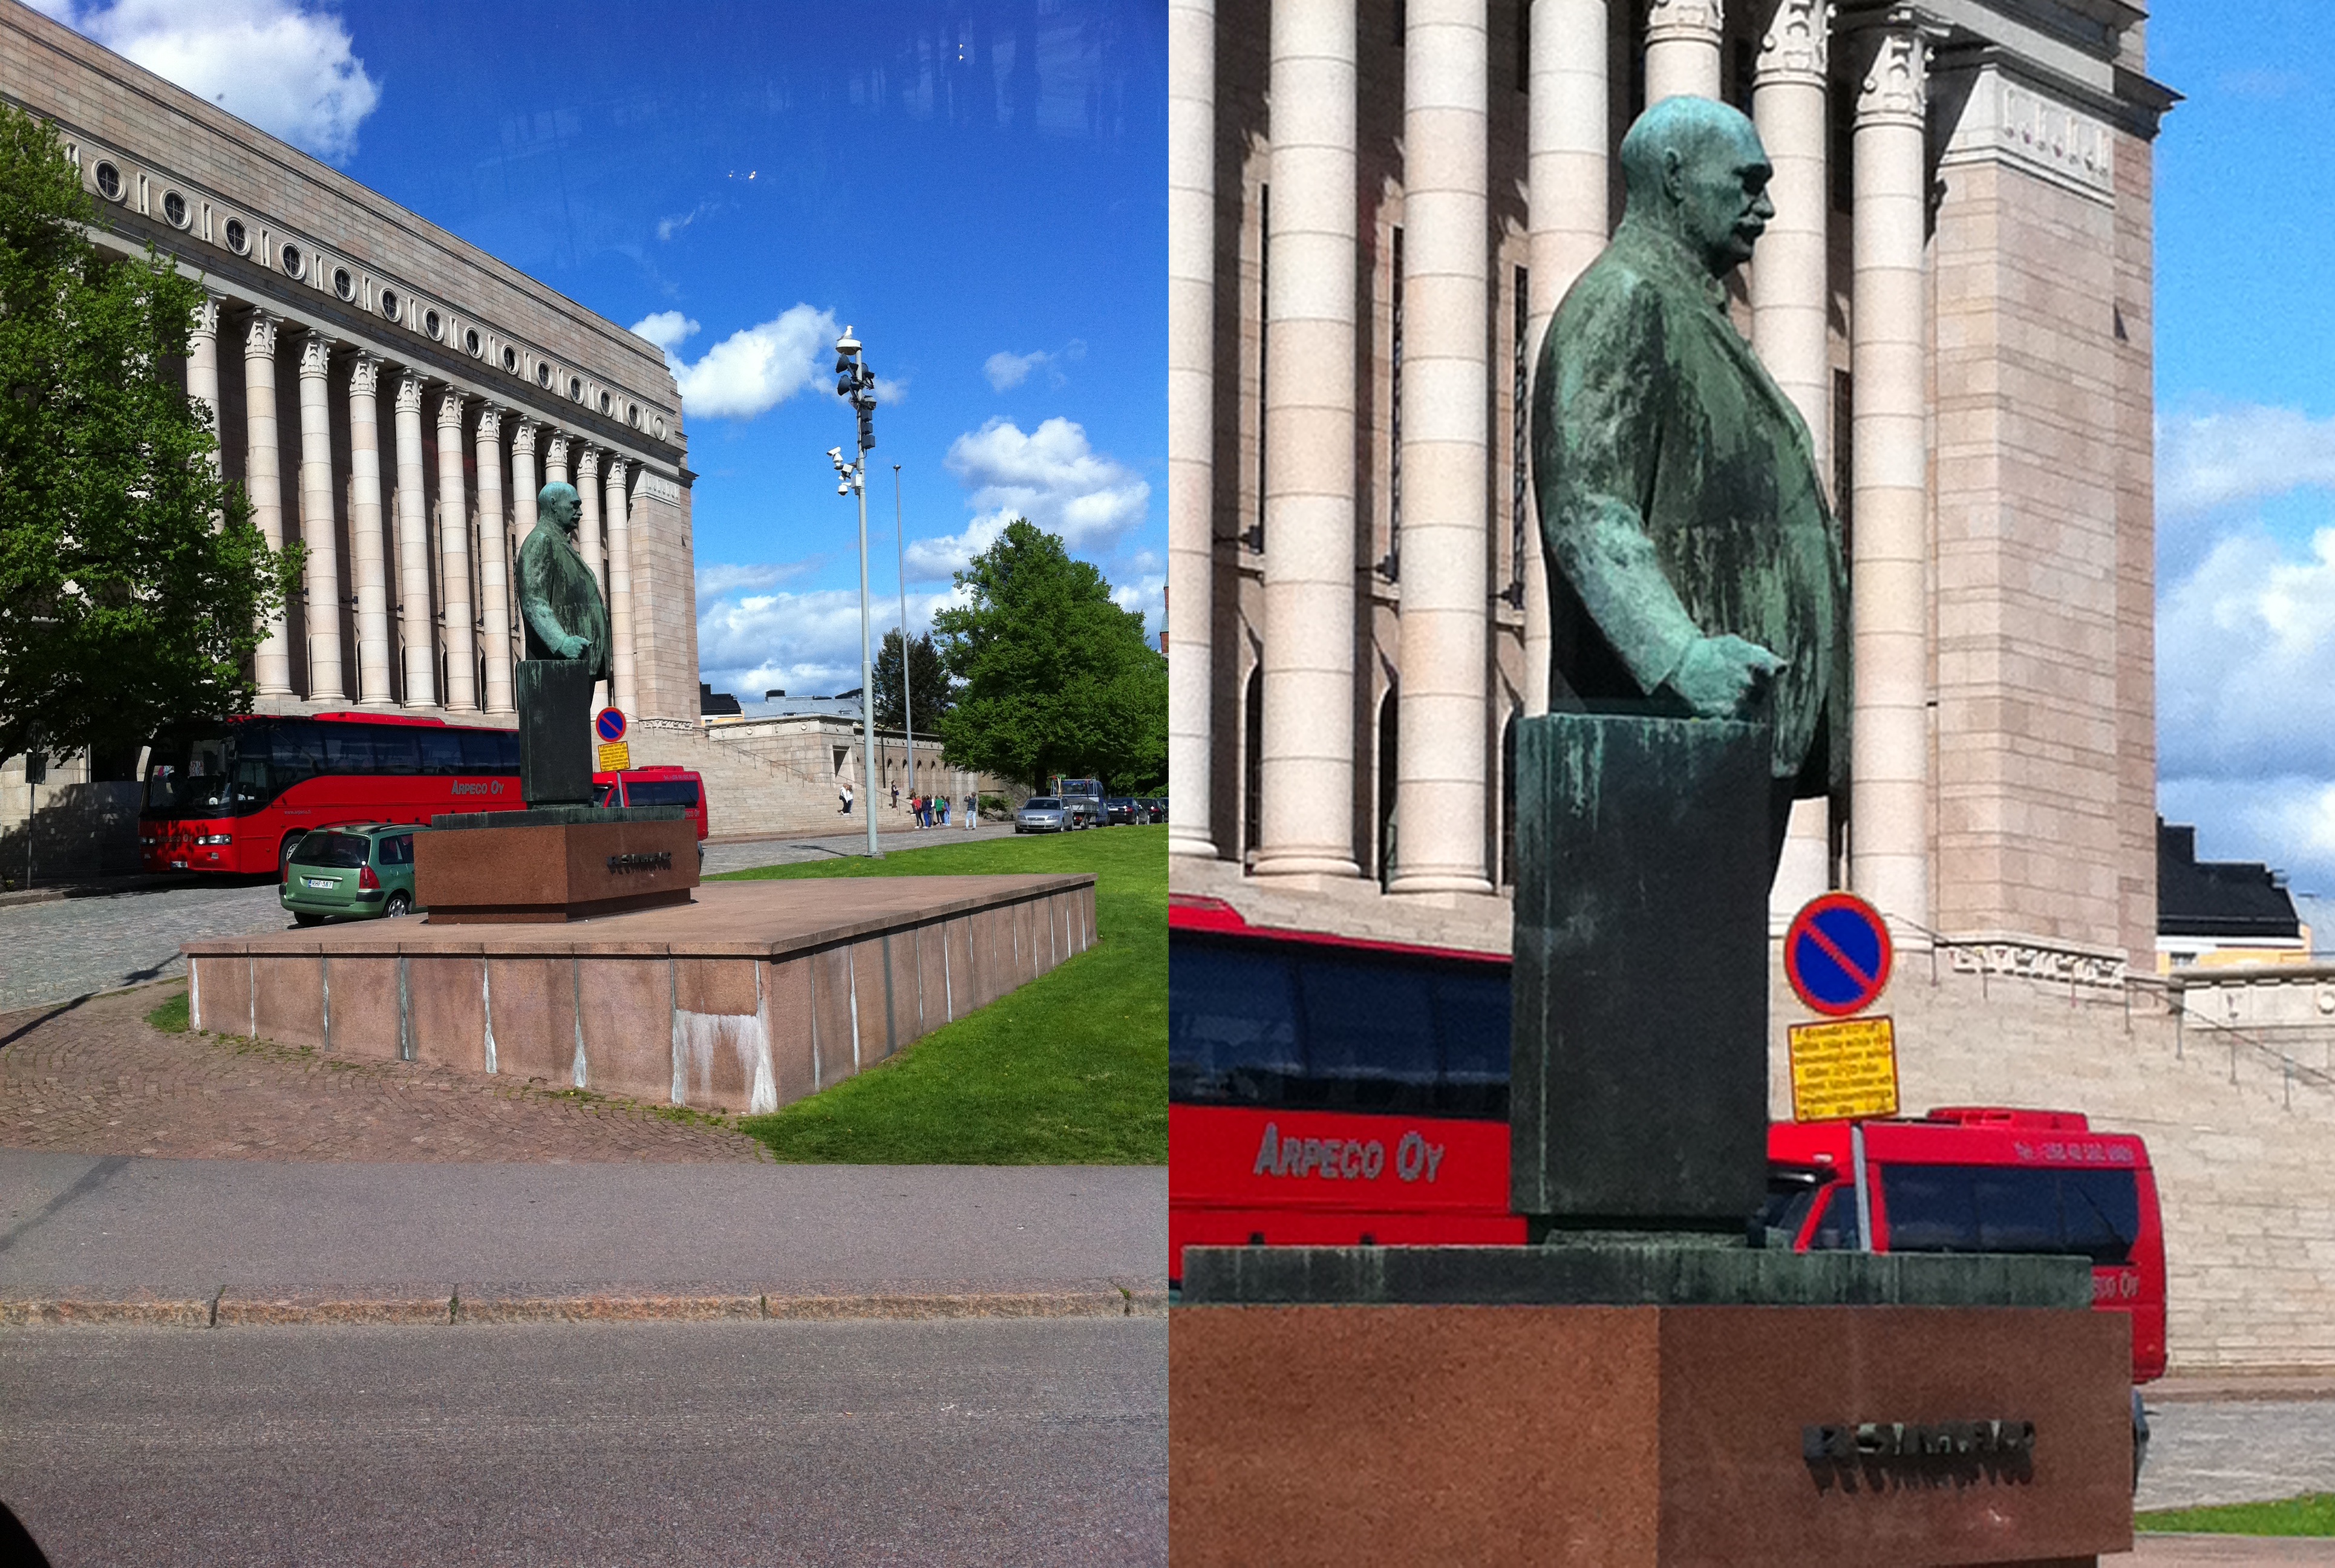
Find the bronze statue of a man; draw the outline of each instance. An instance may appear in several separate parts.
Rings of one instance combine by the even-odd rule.
[[[1752,123],[1732,107],[1684,95],[1652,106],[1632,127],[1620,148],[1628,200],[1618,233],[1565,296],[1542,343],[1534,411],[1536,482],[1551,587],[1553,707],[1707,718],[1768,718],[1772,723],[1771,856],[1779,853],[1792,799],[1842,789],[1849,759],[1847,584],[1840,540],[1816,472],[1807,426],[1729,320],[1723,279],[1748,258],[1774,210],[1765,191],[1772,169]]]
[[[566,482],[552,482],[539,491],[537,524],[520,546],[517,574],[527,657],[518,665],[516,686],[520,735],[522,798],[529,807],[586,804],[595,798],[590,746],[591,701],[594,683],[610,677],[611,646],[608,617],[594,574],[574,547],[580,509],[577,492]]]
[[[610,676],[610,638],[607,614],[593,573],[578,554],[575,541],[580,513],[579,495],[572,486],[557,481],[544,486],[538,495],[537,525],[519,547],[518,573],[520,605],[525,627],[525,657],[528,660],[578,660],[587,663],[595,682]]]

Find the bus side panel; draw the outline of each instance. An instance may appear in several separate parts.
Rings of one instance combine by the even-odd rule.
[[[1170,1203],[1293,1210],[1508,1214],[1509,1129],[1505,1123],[1422,1117],[1170,1104]]]

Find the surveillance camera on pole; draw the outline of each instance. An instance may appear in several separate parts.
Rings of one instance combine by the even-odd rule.
[[[848,460],[841,447],[829,448],[828,454],[839,477],[838,494],[857,495],[862,634],[863,784],[867,853],[872,857],[881,857],[876,818],[876,772],[874,760],[872,658],[869,637],[868,571],[866,499],[864,490],[865,452],[873,448],[874,378],[861,356],[861,344],[848,325],[836,344],[837,394],[850,402],[858,417],[855,455]]]

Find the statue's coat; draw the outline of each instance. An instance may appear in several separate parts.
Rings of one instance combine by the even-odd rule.
[[[584,638],[588,645],[576,658],[590,662],[595,680],[606,680],[611,674],[611,639],[606,611],[591,570],[575,550],[563,529],[547,516],[542,516],[521,545],[518,556],[519,596],[525,629],[525,657],[529,660],[562,659],[555,641],[562,633]]]
[[[1823,497],[1805,423],[1727,316],[1724,289],[1681,243],[1650,225],[1629,219],[1564,298],[1543,341],[1535,396],[1535,478],[1551,586],[1553,706],[1683,714],[1690,711],[1665,685],[1696,638],[1733,633],[1789,661],[1772,681],[1773,775],[1804,796],[1846,788],[1848,761],[1849,636],[1846,577],[1839,534]]]

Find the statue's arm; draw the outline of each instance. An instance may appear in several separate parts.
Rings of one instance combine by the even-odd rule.
[[[573,657],[576,650],[568,645],[577,640],[561,624],[539,586],[544,573],[534,535],[522,543],[520,554],[520,608],[527,624],[545,646],[557,652],[563,657]]]
[[[1658,296],[1642,283],[1593,293],[1579,314],[1565,321],[1562,349],[1554,330],[1545,341],[1536,399],[1536,479],[1546,553],[1643,692],[1651,693],[1679,671],[1689,649],[1704,636],[1662,570],[1642,509],[1652,495],[1665,420],[1663,391],[1671,377]]]

